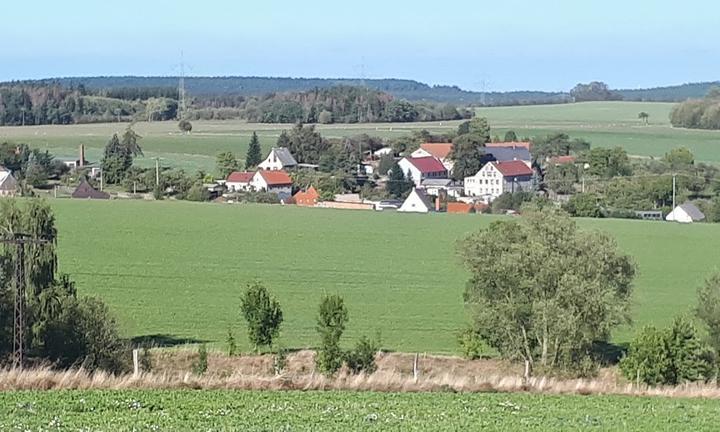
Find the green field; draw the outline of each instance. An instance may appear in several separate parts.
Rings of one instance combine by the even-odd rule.
[[[537,136],[562,131],[574,137],[584,137],[597,146],[623,146],[631,155],[646,156],[663,156],[669,149],[681,146],[691,149],[699,161],[720,163],[720,131],[708,131],[679,129],[671,128],[668,117],[672,104],[665,103],[617,102],[593,102],[575,104],[488,108],[478,109],[479,115],[488,117],[494,133],[501,136],[509,129],[515,130],[519,136]],[[179,133],[175,122],[138,123],[135,128],[144,138],[141,143],[145,151],[145,157],[137,159],[138,165],[149,166],[155,162],[152,158],[159,157],[163,166],[175,166],[212,172],[215,168],[215,155],[222,151],[234,151],[240,158],[244,157],[251,133],[257,131],[262,145],[266,150],[275,143],[280,132],[292,125],[262,124],[250,124],[240,121],[198,121],[193,123],[193,132],[190,136]],[[112,133],[121,131],[127,124],[111,123],[63,126],[0,127],[0,141],[26,142],[33,146],[48,150],[60,157],[76,156],[79,144],[86,144],[89,161],[99,161],[103,148]],[[363,133],[388,138],[401,136],[415,130],[425,129],[439,133],[454,130],[460,122],[456,122],[344,125],[319,125],[319,130],[327,137],[342,137]],[[636,116],[641,110],[650,113],[650,126],[645,126]]]
[[[324,293],[338,293],[344,296],[351,316],[345,343],[350,343],[360,335],[382,331],[383,347],[397,351],[457,353],[456,333],[465,321],[461,296],[468,275],[454,254],[454,243],[464,235],[489,223],[495,216],[438,214],[422,215],[299,208],[292,206],[228,205],[165,201],[161,202],[118,201],[99,202],[51,200],[58,220],[60,268],[76,279],[81,294],[96,294],[107,300],[119,318],[126,336],[167,335],[172,338],[209,341],[223,345],[229,325],[233,326],[240,342],[245,345],[244,329],[239,317],[239,299],[246,283],[258,277],[278,296],[285,312],[285,321],[280,342],[287,348],[313,347],[317,339],[314,320],[320,296]],[[661,222],[579,219],[581,227],[605,230],[616,237],[622,250],[636,258],[639,268],[634,301],[636,327],[648,323],[667,324],[677,314],[689,311],[696,300],[696,289],[720,262],[716,247],[720,240],[720,224],[679,225]],[[615,342],[627,342],[635,330],[625,329],[615,334]]]
[[[39,431],[43,430],[144,431],[254,431],[283,430],[302,431],[349,430],[456,431],[460,430],[525,431],[716,431],[720,405],[715,400],[702,400],[605,396],[557,396],[513,394],[300,392],[202,391],[155,391],[60,391],[0,393],[0,430]]]

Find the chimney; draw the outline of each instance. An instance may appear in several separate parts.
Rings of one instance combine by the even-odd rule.
[[[438,212],[440,211],[440,198],[438,195],[435,200],[435,211]]]
[[[85,153],[84,144],[80,144],[79,151],[79,159],[78,166],[80,167],[84,167],[85,163]]]

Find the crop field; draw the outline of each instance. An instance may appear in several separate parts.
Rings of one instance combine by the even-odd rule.
[[[502,135],[511,128],[520,136],[539,136],[562,131],[572,136],[586,138],[595,146],[622,146],[632,155],[661,157],[671,148],[685,146],[692,150],[698,161],[720,163],[720,131],[707,131],[676,129],[670,126],[668,117],[672,104],[664,103],[615,102],[592,102],[575,104],[488,108],[478,109],[478,114],[489,118],[494,134]],[[281,131],[293,125],[263,124],[251,124],[241,121],[196,121],[191,135],[182,135],[174,122],[137,123],[136,129],[144,138],[141,142],[146,157],[137,159],[138,165],[151,166],[157,156],[163,166],[177,166],[192,170],[200,169],[211,173],[215,168],[215,155],[222,151],[232,151],[243,159],[253,130],[257,131],[262,145],[266,150],[275,143]],[[0,141],[25,142],[33,146],[45,149],[60,157],[76,157],[79,144],[85,144],[89,161],[99,161],[104,147],[111,134],[124,130],[126,123],[110,123],[64,126],[0,127]],[[319,125],[318,129],[327,137],[339,137],[356,135],[362,133],[388,138],[402,136],[414,130],[426,129],[438,133],[456,129],[459,121],[418,123],[343,125]],[[650,114],[650,124],[646,127],[636,116],[641,110]]]
[[[461,296],[468,276],[455,254],[455,241],[487,224],[497,216],[439,214],[423,215],[299,208],[292,206],[227,205],[163,201],[159,202],[119,201],[100,202],[51,200],[58,222],[60,271],[68,273],[76,280],[81,294],[99,295],[110,304],[127,336],[153,336],[167,344],[204,340],[222,347],[230,326],[244,350],[248,349],[239,312],[239,298],[247,282],[258,278],[280,299],[285,316],[280,343],[287,348],[313,347],[316,342],[315,319],[318,302],[324,292],[344,295],[351,316],[344,343],[350,344],[362,334],[372,335],[380,330],[383,348],[408,352],[457,353],[456,334],[466,321]],[[720,263],[716,245],[720,242],[720,224],[683,225],[658,222],[589,219],[577,221],[583,228],[604,230],[614,236],[622,250],[635,258],[639,268],[634,297],[635,328],[649,323],[668,324],[675,315],[689,311],[696,301],[696,289]],[[627,327],[613,336],[616,343],[628,342],[635,330]]]
[[[605,431],[717,431],[717,419],[720,414],[720,404],[713,400],[704,400],[607,396],[554,396],[517,394],[298,392],[204,391],[156,391],[60,391],[0,393],[0,430],[43,431],[47,430],[140,431],[202,430],[207,431],[254,431],[277,430],[309,431],[332,430],[388,430],[443,431],[472,430],[575,431],[582,430]]]

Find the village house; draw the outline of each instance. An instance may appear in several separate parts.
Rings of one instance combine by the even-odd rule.
[[[506,147],[513,148],[523,148],[529,151],[531,150],[531,142],[516,142],[510,141],[508,142],[491,142],[485,144],[486,148]]]
[[[423,180],[430,179],[444,179],[448,177],[448,169],[442,164],[440,160],[431,156],[426,157],[421,157],[417,158],[413,157],[406,157],[400,160],[398,164],[405,174],[406,176],[410,176],[417,187],[421,186]]]
[[[414,188],[406,199],[397,211],[399,212],[422,213],[427,213],[433,210],[433,206],[429,198],[422,189]]]
[[[299,206],[312,207],[318,203],[319,199],[319,194],[316,189],[311,185],[306,191],[298,191],[293,197],[295,204]]]
[[[3,168],[0,172],[0,197],[13,197],[17,194],[18,185],[16,180],[10,171]]]
[[[251,188],[255,191],[263,191],[289,197],[292,189],[292,180],[288,174],[284,171],[269,171],[259,170],[253,176],[251,182]]]
[[[463,186],[457,186],[453,180],[449,179],[436,179],[427,179],[423,180],[420,186],[428,195],[439,196],[443,193],[447,194],[447,196],[458,197],[462,195],[463,190]]]
[[[229,174],[226,179],[225,185],[229,192],[237,192],[246,191],[250,190],[252,179],[256,172],[242,172],[236,171]]]
[[[473,176],[464,178],[464,191],[467,196],[476,197],[480,197],[486,202],[490,202],[505,192],[528,191],[532,189],[533,183],[533,170],[521,161],[509,161],[507,162],[490,162],[485,165]]]
[[[444,165],[448,172],[451,172],[454,164],[450,157],[453,147],[453,143],[424,143],[410,155],[414,158],[429,157],[435,157]]]
[[[277,171],[296,168],[298,164],[288,149],[284,147],[273,147],[265,160],[258,165],[258,170]]]
[[[683,223],[690,223],[697,222],[701,221],[705,219],[705,215],[692,203],[687,202],[678,206],[670,213],[665,217],[666,221],[671,221]]]

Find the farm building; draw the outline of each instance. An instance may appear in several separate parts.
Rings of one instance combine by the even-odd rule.
[[[406,157],[400,160],[398,164],[405,174],[406,176],[410,175],[416,186],[421,186],[423,180],[430,179],[444,179],[448,177],[448,170],[439,159],[431,156],[415,158],[413,157]]]
[[[289,196],[291,194],[292,184],[292,180],[288,174],[284,171],[271,170],[267,171],[260,170],[255,173],[251,181],[251,186],[254,191],[264,191],[280,195],[280,194]]]
[[[313,186],[311,186],[305,191],[298,191],[293,197],[295,204],[299,206],[303,206],[310,207],[315,206],[318,202],[319,198],[319,194]]]
[[[481,168],[475,176],[466,177],[464,183],[465,194],[472,197],[482,197],[486,202],[490,202],[505,192],[527,191],[532,189],[532,184],[533,170],[521,161],[509,161],[507,162],[492,162],[488,163]]]
[[[256,172],[242,172],[236,171],[231,173],[227,176],[225,184],[228,190],[232,192],[246,191],[250,189],[252,180]]]
[[[443,164],[448,171],[452,171],[453,165],[453,161],[449,158],[453,148],[453,143],[424,143],[410,155],[414,158],[429,157],[435,157]]]
[[[10,171],[3,169],[0,173],[0,197],[14,197],[16,194],[18,185],[16,180]]]
[[[457,186],[451,179],[427,179],[422,181],[420,187],[429,195],[439,196],[442,192],[449,196],[458,197],[461,195],[463,189],[461,186]]]
[[[459,214],[467,213],[471,213],[474,207],[472,204],[460,202],[447,202],[447,213],[461,213]]]
[[[284,147],[273,147],[266,159],[257,166],[259,170],[277,171],[296,168],[298,164],[288,149]]]
[[[81,199],[109,199],[110,195],[103,191],[99,191],[95,189],[83,178],[80,183],[72,194],[72,198]]]
[[[433,210],[433,206],[428,197],[422,189],[414,188],[409,195],[402,205],[397,211],[400,212],[428,213]]]
[[[670,213],[665,217],[666,221],[673,221],[683,223],[688,223],[697,222],[705,219],[705,215],[693,204],[688,202],[678,206]]]

